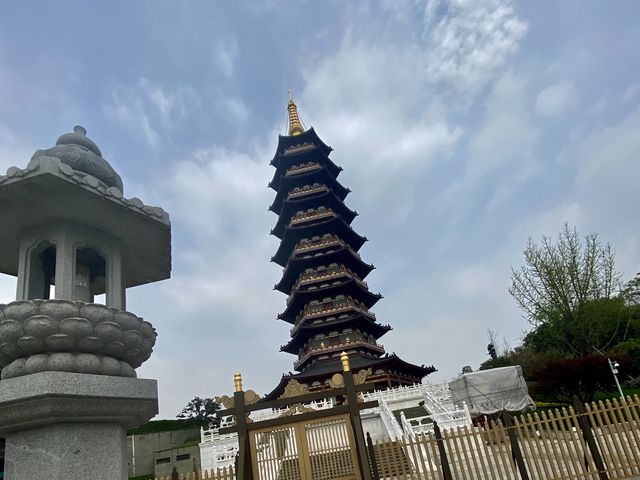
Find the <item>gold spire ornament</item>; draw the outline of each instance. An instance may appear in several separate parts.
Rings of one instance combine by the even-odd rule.
[[[292,101],[291,92],[289,89],[288,94],[288,102],[287,107],[289,119],[289,135],[294,136],[299,135],[305,132],[305,129],[299,117],[296,104]]]
[[[237,373],[234,373],[234,377],[235,391],[238,392],[242,391],[242,377],[240,373],[239,372],[235,372]]]
[[[344,373],[345,372],[349,372],[350,370],[350,364],[348,354],[345,351],[341,352],[340,357]]]

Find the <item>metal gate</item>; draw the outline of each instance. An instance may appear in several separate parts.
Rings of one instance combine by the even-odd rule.
[[[255,480],[360,480],[358,461],[353,432],[348,414],[286,424],[282,426],[250,431],[250,446],[253,475]]]

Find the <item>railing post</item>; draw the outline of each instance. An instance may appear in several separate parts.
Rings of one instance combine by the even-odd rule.
[[[502,414],[510,443],[513,456],[519,471],[522,480],[529,480],[529,476],[526,467],[520,446],[511,414],[507,411],[503,411]]]
[[[237,461],[237,480],[252,480],[252,472],[250,451],[246,417],[244,392],[242,389],[242,378],[240,373],[234,373],[234,380],[235,387],[234,398],[234,410],[238,439],[239,449]]]
[[[594,461],[600,480],[608,480],[608,474],[607,474],[603,459],[595,441],[589,420],[587,418],[587,413],[583,403],[582,403],[576,395],[574,398],[574,408],[576,412],[580,428],[582,431],[583,437],[588,446],[590,452]]]
[[[369,460],[370,464],[371,472],[373,479],[376,480],[380,479],[379,470],[378,471],[377,460],[375,455],[375,451],[373,443],[370,435],[368,431],[366,435],[367,448],[369,456]]]
[[[347,399],[350,418],[355,440],[358,459],[362,476],[362,480],[372,480],[367,453],[365,440],[363,431],[355,385],[350,367],[348,356],[347,352],[342,352],[340,357],[342,362],[345,391]]]
[[[441,431],[436,421],[434,421],[433,424],[436,441],[440,457],[442,470],[443,474],[444,480],[453,480],[453,478],[450,467],[448,461],[446,450],[442,436]]]

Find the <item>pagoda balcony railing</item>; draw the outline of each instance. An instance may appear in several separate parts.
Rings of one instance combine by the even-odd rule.
[[[348,249],[355,257],[361,260],[361,255],[351,248],[352,247],[338,237],[332,236],[331,239],[327,238],[322,238],[318,240],[309,241],[304,243],[298,242],[294,248],[293,254],[303,253],[306,251],[311,251],[333,245],[335,244]]]
[[[285,176],[292,176],[300,174],[306,172],[315,170],[321,168],[320,163],[316,162],[308,162],[308,163],[297,165],[291,167],[286,171]]]
[[[317,304],[309,304],[305,307],[300,315],[296,318],[296,322],[294,326],[290,331],[293,336],[301,324],[308,319],[324,316],[328,314],[339,314],[351,310],[355,310],[359,312],[370,316],[375,319],[375,314],[369,311],[364,304],[349,297],[347,298],[328,302],[324,302]]]
[[[316,147],[315,146],[314,144],[309,142],[293,145],[285,149],[284,150],[283,155],[287,156],[305,151],[311,150]]]
[[[347,268],[343,266],[340,266],[330,270],[328,269],[321,272],[309,272],[308,277],[301,281],[302,274],[292,288],[292,293],[287,298],[286,303],[288,307],[293,300],[296,291],[302,286],[324,280],[330,280],[333,278],[338,278],[342,276],[347,276],[354,279],[357,282],[368,289],[368,284],[364,281],[360,279],[357,275]]]
[[[345,244],[340,238],[335,235],[331,235],[331,236],[305,242],[298,242],[294,248],[293,254],[296,254],[317,249],[322,248],[327,246],[338,245],[344,246]]]
[[[323,185],[310,185],[312,186],[307,186],[300,188],[296,190],[293,190],[288,193],[287,200],[291,199],[296,198],[310,194],[329,190],[327,186]]]
[[[289,226],[292,226],[296,224],[304,223],[310,220],[318,219],[328,217],[335,217],[338,215],[330,209],[324,209],[322,210],[316,210],[312,212],[304,212],[295,214],[292,218],[290,222]]]
[[[349,348],[351,349],[359,347],[365,347],[373,349],[383,353],[385,352],[383,344],[372,344],[366,341],[354,340],[355,341],[344,342],[337,345],[331,345],[327,347],[315,347],[310,349],[300,358],[294,363],[294,368],[297,368],[312,356],[318,354],[331,353]]]

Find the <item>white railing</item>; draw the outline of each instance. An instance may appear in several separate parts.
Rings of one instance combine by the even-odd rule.
[[[404,433],[396,418],[387,403],[384,399],[379,399],[378,403],[379,405],[379,413],[383,423],[389,435],[392,440],[396,440],[403,437]]]

